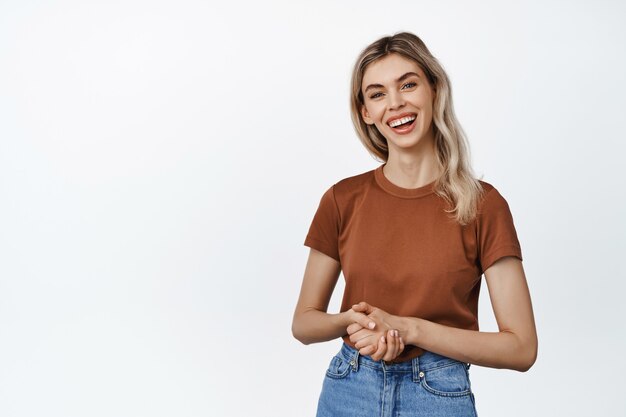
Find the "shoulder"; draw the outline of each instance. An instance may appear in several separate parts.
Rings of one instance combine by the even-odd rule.
[[[482,191],[482,196],[483,200],[489,200],[501,198],[503,199],[503,197],[499,190],[491,183],[478,179],[480,180],[478,180],[482,187],[483,193]]]
[[[482,187],[483,191],[480,199],[479,200],[478,208],[479,216],[481,213],[490,212],[504,210],[508,211],[509,207],[508,203],[506,199],[494,185],[488,182],[482,180],[478,180]]]
[[[494,185],[488,182],[479,179],[478,181],[480,184],[482,189],[480,195],[478,202],[479,201],[478,205],[479,209],[483,207],[490,200],[491,196],[494,192],[497,193],[497,189],[494,186]]]
[[[495,188],[492,184],[481,179],[478,179],[478,181],[486,192],[491,190]]]
[[[360,197],[364,196],[374,180],[374,169],[366,172],[341,179],[332,185],[326,192],[328,198],[333,200],[340,211],[345,211],[348,207],[352,207],[356,201],[360,200]]]
[[[374,179],[374,169],[366,172],[341,179],[329,186],[324,192],[321,199],[321,205],[330,206],[335,206],[340,209],[346,205],[346,202],[353,201],[360,195],[363,195],[368,186]]]
[[[335,183],[333,187],[335,196],[336,199],[344,201],[349,200],[353,197],[362,194],[371,184],[374,179],[374,170],[370,170],[359,174],[344,178]]]

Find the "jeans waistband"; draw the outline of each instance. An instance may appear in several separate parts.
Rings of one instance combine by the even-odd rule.
[[[356,371],[359,366],[365,366],[386,372],[412,372],[415,380],[419,380],[420,372],[422,372],[445,366],[456,364],[463,364],[466,368],[470,368],[470,364],[429,351],[425,351],[419,356],[405,362],[393,363],[388,363],[382,360],[378,361],[374,361],[371,357],[362,355],[354,348],[344,342],[339,353]]]

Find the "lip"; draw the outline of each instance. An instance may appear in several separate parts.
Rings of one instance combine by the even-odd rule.
[[[406,112],[392,117],[387,120],[386,123],[388,125],[393,121],[405,117],[414,115],[417,116],[417,113],[413,112]]]
[[[390,127],[395,134],[400,135],[406,135],[412,133],[415,128],[417,124],[417,118],[416,118],[406,127],[401,128],[403,129],[393,128]]]

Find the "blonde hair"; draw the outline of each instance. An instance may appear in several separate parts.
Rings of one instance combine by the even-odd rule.
[[[351,81],[351,117],[358,136],[363,144],[374,157],[387,162],[389,154],[387,140],[374,125],[369,125],[364,122],[360,111],[365,102],[361,91],[364,72],[369,64],[392,53],[398,54],[416,62],[425,74],[430,84],[434,89],[433,117],[437,163],[442,173],[435,183],[435,192],[446,200],[453,208],[445,211],[454,214],[454,219],[464,226],[475,218],[478,202],[483,192],[483,187],[473,173],[470,162],[469,147],[466,136],[454,113],[453,107],[450,81],[442,66],[430,52],[421,39],[412,33],[402,32],[394,35],[384,37],[367,46],[360,54],[354,66]]]

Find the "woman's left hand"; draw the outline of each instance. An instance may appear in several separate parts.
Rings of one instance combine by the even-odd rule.
[[[376,325],[374,329],[367,329],[356,323],[349,325],[347,331],[351,340],[362,355],[369,355],[373,360],[377,361],[381,359],[388,361],[396,358],[404,349],[404,342],[398,330],[393,328],[391,324],[394,318],[394,316],[378,308],[372,306],[364,302],[352,306],[353,311],[361,312],[368,315],[368,317],[374,321]]]

